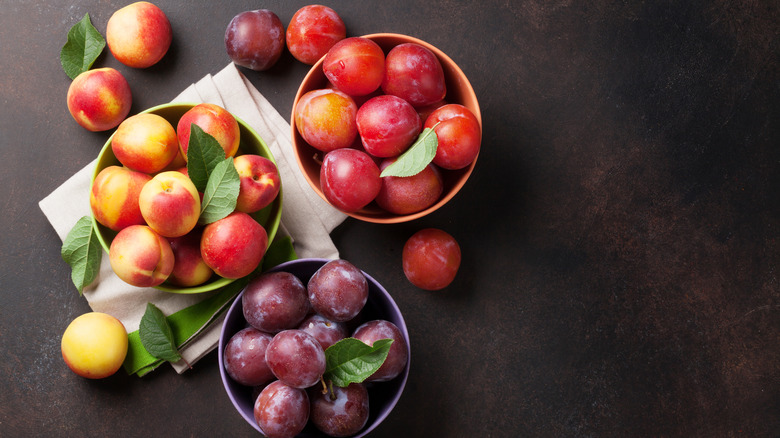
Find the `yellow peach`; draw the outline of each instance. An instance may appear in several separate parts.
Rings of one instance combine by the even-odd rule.
[[[158,115],[149,113],[142,113],[127,118],[120,124],[112,138],[111,145],[112,150],[117,159],[125,166],[131,169],[149,174],[159,172],[171,163],[179,152],[177,135],[174,128],[166,119]]]
[[[118,231],[130,225],[145,224],[139,205],[139,196],[144,185],[153,178],[149,175],[119,166],[108,166],[99,172],[92,184],[90,192],[90,205],[93,215],[98,222],[114,231]]]
[[[83,377],[93,379],[101,379],[114,374],[122,366],[128,350],[128,337],[124,325],[117,319],[109,314],[97,312],[90,312],[75,318],[68,326],[63,334],[61,341],[61,353],[66,364],[73,372]]]
[[[167,53],[172,41],[172,29],[168,18],[160,8],[149,2],[142,1],[130,4],[116,11],[108,20],[106,31],[106,39],[109,49],[116,59],[127,66],[137,68],[145,68],[155,64]]]

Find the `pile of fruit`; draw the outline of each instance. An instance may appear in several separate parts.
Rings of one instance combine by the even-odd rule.
[[[151,113],[143,113],[129,117],[120,124],[111,140],[111,150],[122,165],[106,166],[95,176],[90,193],[90,205],[94,218],[101,224],[117,233],[110,244],[109,257],[112,268],[119,278],[133,286],[150,287],[167,282],[173,285],[187,287],[203,284],[214,275],[232,279],[246,276],[256,269],[265,253],[268,243],[267,231],[250,214],[261,210],[273,202],[280,190],[280,177],[275,164],[268,158],[255,154],[236,155],[240,145],[240,130],[236,118],[222,107],[211,104],[199,104],[186,111],[178,121],[176,128],[162,116]],[[200,155],[187,152],[194,124],[219,144],[218,161],[231,159],[238,177],[238,193],[232,210],[217,220],[204,220],[202,204],[215,201],[205,198],[188,174],[188,154],[200,159]]]
[[[421,211],[431,206],[441,197],[443,190],[442,172],[464,169],[475,160],[479,152],[481,140],[481,127],[475,115],[465,106],[448,102],[445,77],[441,64],[435,54],[421,44],[407,43],[396,45],[385,55],[381,47],[371,39],[351,36],[336,43],[322,59],[322,70],[328,81],[325,87],[309,91],[301,96],[294,109],[294,124],[304,141],[324,154],[320,171],[320,187],[327,200],[342,211],[355,212],[374,202],[381,208],[393,214],[404,215]],[[419,162],[419,157],[406,157],[405,152],[410,151],[429,137],[433,137],[435,152],[426,162]],[[402,167],[420,166],[410,173],[390,172],[389,166],[399,160],[406,160]]]
[[[365,275],[350,262],[340,259],[323,264],[306,283],[291,273],[282,271],[267,273],[253,279],[245,289],[241,299],[242,311],[248,326],[234,334],[225,345],[223,360],[226,373],[236,382],[255,389],[254,416],[264,435],[270,438],[295,436],[309,423],[329,436],[350,436],[361,430],[368,420],[370,392],[366,385],[396,379],[406,367],[408,360],[408,344],[397,325],[383,319],[363,320],[361,313],[367,301],[370,288]],[[386,358],[375,371],[362,381],[337,386],[331,381],[326,382],[326,356],[346,338],[356,339],[370,346],[380,340],[392,340]]]

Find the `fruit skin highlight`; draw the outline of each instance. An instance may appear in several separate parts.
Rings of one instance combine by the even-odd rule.
[[[110,67],[87,70],[79,75],[70,83],[67,94],[67,104],[70,114],[79,125],[88,130],[94,132],[110,130],[118,126],[130,112],[132,101],[132,95],[128,82],[120,72]]]
[[[158,63],[167,52],[172,42],[172,29],[169,21],[163,10],[151,3],[142,1],[130,4],[116,11],[109,19],[106,30],[106,39],[109,49],[115,58],[125,65],[135,68],[146,68]]]
[[[119,320],[109,314],[97,312],[90,312],[75,318],[68,326],[64,332],[61,341],[61,353],[66,364],[73,372],[80,376],[91,379],[101,379],[113,375],[122,365],[126,356],[128,348],[128,339],[125,327]]]

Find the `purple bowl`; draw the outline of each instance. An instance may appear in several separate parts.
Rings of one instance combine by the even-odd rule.
[[[227,312],[218,344],[218,356],[221,378],[226,391],[231,401],[242,417],[256,429],[260,429],[254,418],[253,388],[242,385],[232,380],[225,370],[224,363],[224,347],[235,333],[248,326],[244,318],[241,303],[243,294],[243,290],[237,297]],[[385,382],[368,383],[370,413],[367,423],[361,431],[352,437],[363,437],[376,428],[388,416],[399,400],[407,381],[410,367],[408,360],[404,371],[395,379]],[[360,323],[375,319],[384,319],[396,324],[407,341],[408,358],[410,358],[408,331],[402,314],[391,296],[374,278],[364,272],[369,284],[369,296],[364,309],[354,322],[355,326],[350,325],[350,329],[354,329]],[[305,285],[313,274],[330,259],[307,258],[295,260],[281,264],[267,272],[285,271],[297,276]],[[326,436],[310,424],[297,436],[301,438],[318,438]]]

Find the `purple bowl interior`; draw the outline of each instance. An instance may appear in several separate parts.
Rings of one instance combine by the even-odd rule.
[[[225,371],[223,360],[223,353],[225,345],[235,333],[247,326],[242,310],[241,300],[243,295],[243,290],[228,310],[222,329],[218,346],[218,358],[222,382],[231,401],[243,418],[256,429],[260,431],[259,427],[254,419],[252,389],[233,381]],[[391,381],[368,384],[370,413],[366,426],[355,437],[362,437],[372,431],[388,416],[399,400],[407,381],[409,372],[409,361],[401,375]],[[376,319],[384,319],[396,324],[407,341],[407,349],[409,349],[409,337],[406,325],[399,309],[389,293],[374,279],[364,272],[369,284],[369,295],[368,300],[361,314],[350,324],[352,330],[365,321]],[[282,263],[268,272],[283,271],[289,272],[296,276],[306,285],[314,272],[330,260],[309,258]],[[297,437],[326,437],[310,424]]]

